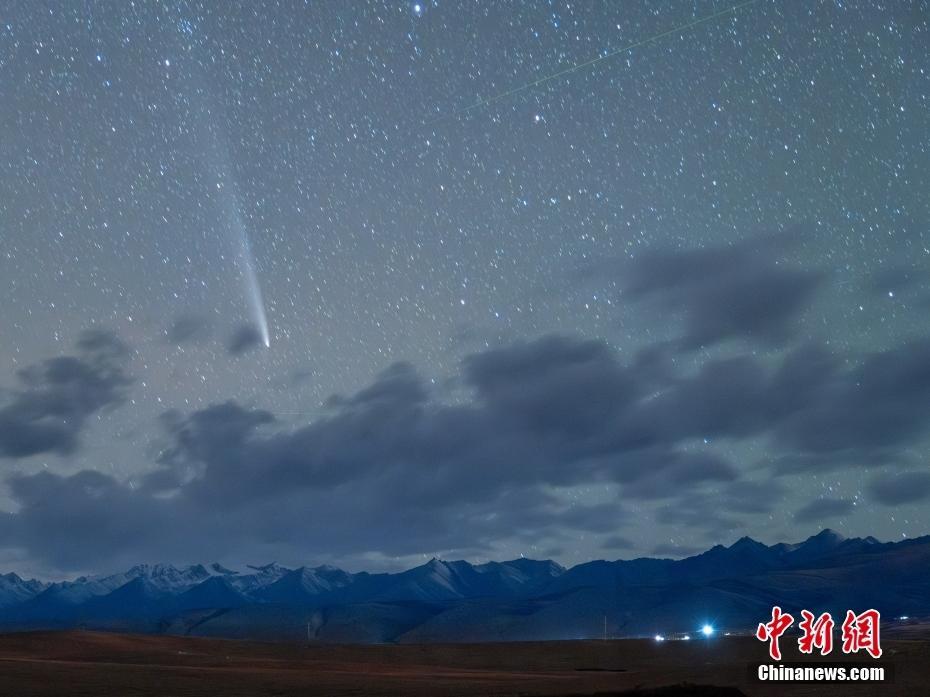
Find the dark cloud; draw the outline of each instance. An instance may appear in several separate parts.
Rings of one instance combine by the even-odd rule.
[[[274,493],[231,502],[221,500],[222,492],[212,491],[211,509],[201,497],[209,491],[194,492],[187,485],[174,495],[153,495],[153,491],[120,483],[108,475],[87,471],[70,476],[52,474],[18,475],[9,480],[11,493],[21,510],[14,515],[0,517],[0,546],[26,549],[52,569],[115,568],[152,558],[191,560],[231,556],[270,556],[295,562],[324,558],[336,549],[342,558],[373,550],[392,556],[419,554],[425,551],[458,550],[464,555],[487,555],[504,535],[527,548],[541,540],[569,539],[583,531],[603,534],[628,523],[620,505],[568,505],[551,498],[544,489],[532,486],[502,490],[481,501],[462,501],[453,506],[418,505],[408,500],[401,504],[393,487],[389,494],[381,490],[384,479],[361,480],[341,489],[275,488]],[[66,526],[68,535],[59,534]]]
[[[748,240],[734,245],[645,253],[620,266],[612,265],[613,274],[622,279],[624,296],[630,299],[654,301],[663,311],[680,314],[684,321],[684,333],[679,341],[682,346],[692,349],[735,338],[751,339],[779,346],[795,335],[797,317],[806,310],[823,278],[821,273],[807,268],[795,267],[778,260],[795,240],[797,236],[779,235]],[[601,265],[601,274],[608,268]]]
[[[330,398],[316,420],[292,428],[277,421],[271,413],[230,401],[187,414],[173,411],[161,416],[165,441],[155,469],[128,485],[95,473],[87,478],[19,475],[10,484],[19,511],[0,520],[0,544],[28,544],[30,553],[54,566],[69,563],[64,551],[21,528],[50,529],[58,520],[47,511],[60,497],[73,516],[72,539],[101,556],[127,554],[115,532],[105,545],[93,534],[111,510],[129,516],[128,529],[154,524],[160,539],[146,538],[151,546],[195,551],[194,547],[239,549],[338,550],[344,555],[377,553],[395,555],[454,549],[487,555],[503,538],[527,547],[540,540],[570,546],[572,534],[623,535],[629,504],[659,506],[654,521],[710,538],[727,535],[749,515],[769,513],[788,490],[781,480],[764,479],[772,470],[755,470],[751,480],[720,453],[715,443],[765,442],[777,475],[791,462],[796,471],[833,468],[915,445],[927,430],[928,417],[920,407],[930,395],[930,348],[919,342],[867,356],[859,364],[847,364],[820,347],[804,344],[777,359],[745,356],[707,361],[696,370],[682,373],[662,350],[639,353],[626,362],[607,343],[564,336],[547,336],[473,354],[464,359],[456,398],[447,399],[409,363],[394,364],[357,392]],[[849,513],[852,502],[820,498],[796,513],[798,523]],[[594,485],[618,492],[619,501],[583,506],[564,492]]]
[[[185,314],[178,317],[166,328],[165,333],[168,342],[176,345],[199,342],[208,339],[212,333],[212,324],[207,317],[196,314]]]
[[[271,423],[274,419],[270,413],[262,410],[248,410],[233,402],[209,406],[186,417],[176,411],[167,412],[161,416],[162,424],[172,443],[159,454],[158,461],[165,468],[149,474],[144,480],[145,484],[154,491],[178,488],[195,473],[200,474],[208,463],[235,463],[252,435],[252,431],[261,425]]]
[[[554,496],[553,489],[599,481],[621,487],[623,498],[667,498],[705,482],[732,479],[736,474],[730,465],[714,455],[677,451],[672,443],[643,446],[617,432],[625,416],[647,392],[648,385],[637,373],[637,361],[625,366],[604,343],[561,337],[547,337],[471,356],[464,362],[463,381],[474,397],[461,403],[439,403],[427,382],[408,364],[394,364],[357,393],[331,398],[324,416],[296,430],[282,428],[269,413],[228,402],[185,415],[171,411],[161,418],[168,441],[153,472],[129,486],[95,474],[93,482],[55,475],[18,477],[10,488],[20,512],[3,521],[7,542],[25,540],[34,555],[56,565],[70,564],[66,551],[23,533],[21,525],[45,529],[56,523],[44,511],[58,499],[70,498],[72,544],[104,557],[130,553],[117,535],[104,544],[94,535],[111,497],[130,530],[153,524],[160,537],[149,545],[190,549],[196,545],[239,548],[277,544],[304,549],[339,549],[348,554],[377,550],[391,554],[407,554],[429,549],[465,548],[486,551],[503,536],[531,545],[579,530],[616,535],[627,519],[620,502],[586,506]]]
[[[740,527],[740,521],[726,507],[726,499],[706,494],[702,496],[680,496],[672,504],[661,507],[656,513],[655,520],[674,529],[685,529],[698,534],[706,539],[717,540],[728,535],[731,531]]]
[[[930,414],[922,407],[930,398],[930,341],[921,338],[886,351],[867,354],[857,363],[850,363],[816,345],[802,345],[784,354],[779,362],[764,361],[759,357],[743,356],[708,361],[688,377],[672,377],[649,399],[624,413],[624,433],[643,444],[677,442],[686,438],[727,439],[766,438],[770,446],[772,468],[781,474],[901,462],[906,449],[917,444],[930,427]]]
[[[822,497],[813,500],[795,512],[795,520],[802,523],[811,522],[819,522],[828,518],[840,517],[848,515],[854,510],[855,506],[851,500],[838,498]]]
[[[49,452],[68,454],[77,450],[80,435],[89,417],[103,409],[121,402],[131,381],[125,370],[129,354],[128,348],[114,335],[102,330],[89,330],[82,334],[77,343],[78,355],[56,357],[19,371],[20,388],[7,392],[9,399],[0,409],[0,456],[23,457]]]
[[[713,490],[696,492],[677,498],[673,504],[664,506],[656,512],[656,521],[668,525],[698,531],[703,538],[718,541],[742,526],[747,516],[771,513],[784,499],[786,487],[777,480],[757,480],[742,479],[721,483],[712,483]]]
[[[809,354],[799,360],[793,371],[804,378],[788,381],[796,387],[782,397],[791,399],[778,430],[778,436],[783,445],[813,456],[825,455],[829,458],[846,456],[838,462],[875,464],[919,438],[927,429],[929,415],[923,407],[930,398],[930,340],[920,339],[886,351],[867,354],[857,366],[845,369],[838,360]]]
[[[721,457],[712,453],[699,453],[677,452],[669,450],[648,450],[629,454],[629,459],[636,467],[624,467],[618,475],[619,480],[626,483],[625,490],[627,495],[643,499],[665,499],[686,495],[699,484],[705,482],[729,482],[737,479],[738,473],[734,466]]]
[[[22,509],[14,516],[6,516],[0,523],[0,544],[36,551],[38,559],[53,560],[56,568],[81,569],[88,562],[106,561],[112,553],[125,553],[133,550],[158,551],[157,541],[162,538],[177,542],[184,521],[174,519],[171,505],[140,493],[104,474],[93,471],[82,471],[69,477],[42,471],[33,475],[12,475],[7,481],[12,496]],[[197,528],[189,528],[191,534]]]
[[[257,328],[251,325],[241,325],[232,334],[227,344],[227,348],[230,354],[239,356],[261,345],[263,340],[261,334]]]
[[[465,381],[474,389],[479,400],[495,418],[507,421],[522,419],[520,426],[540,435],[560,434],[578,441],[602,436],[611,424],[641,396],[643,385],[634,372],[623,368],[612,351],[601,341],[581,341],[559,336],[550,336],[531,343],[520,342],[508,347],[469,356],[464,363]]]
[[[717,500],[717,505],[730,512],[744,514],[763,514],[772,512],[781,502],[787,492],[787,487],[777,480],[757,481],[744,480],[731,482],[724,490],[721,498]]]
[[[637,545],[631,540],[626,537],[619,535],[610,535],[602,541],[601,546],[603,549],[610,550],[629,550],[636,549]]]
[[[930,497],[930,471],[912,471],[877,477],[873,479],[869,485],[869,491],[873,499],[885,505],[894,506],[926,500]]]

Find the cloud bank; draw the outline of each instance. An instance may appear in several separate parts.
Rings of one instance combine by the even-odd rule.
[[[563,548],[580,535],[601,536],[605,549],[630,549],[631,510],[649,510],[655,524],[704,532],[709,538],[729,535],[751,516],[768,514],[791,491],[792,476],[881,463],[884,473],[873,477],[866,494],[874,502],[892,506],[930,498],[930,479],[906,457],[930,432],[930,339],[915,339],[888,350],[848,357],[795,335],[794,321],[821,281],[819,275],[781,267],[745,247],[653,254],[628,280],[627,292],[683,312],[685,333],[678,344],[658,343],[627,357],[602,340],[555,333],[466,355],[454,377],[463,397],[451,401],[410,363],[396,362],[354,393],[331,396],[321,417],[299,426],[284,426],[272,412],[229,401],[188,412],[168,411],[160,418],[160,453],[149,471],[129,481],[92,470],[71,473],[7,471],[6,482],[14,507],[0,518],[0,543],[57,570],[98,568],[151,559],[392,557],[455,549],[462,556],[494,555],[502,546]],[[12,459],[45,452],[75,453],[90,416],[125,399],[128,349],[114,336],[98,331],[82,335],[76,354],[46,361],[20,373],[20,386],[0,409],[0,454]],[[814,499],[794,512],[796,522],[811,523],[852,514],[853,502],[841,497]],[[770,351],[715,352],[694,361],[693,347],[737,337],[762,340]],[[719,445],[754,445],[764,454],[751,462],[739,461]],[[254,330],[229,346],[234,355],[255,345]],[[607,492],[599,498],[574,496],[579,489]]]

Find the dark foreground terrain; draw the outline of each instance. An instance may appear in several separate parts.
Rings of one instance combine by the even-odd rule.
[[[25,697],[41,695],[154,696],[222,695],[226,696],[347,695],[623,695],[920,695],[930,693],[930,643],[924,638],[885,640],[883,661],[895,664],[894,684],[874,685],[797,686],[761,685],[750,680],[747,665],[765,659],[765,646],[750,637],[722,637],[713,639],[656,643],[644,640],[553,642],[493,644],[344,646],[320,645],[307,647],[222,640],[80,632],[34,632],[0,635],[0,694]],[[798,659],[787,643],[785,660]]]

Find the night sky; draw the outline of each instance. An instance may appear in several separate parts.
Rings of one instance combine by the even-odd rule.
[[[332,563],[352,570],[406,567],[430,558],[503,559],[523,555],[573,564],[587,559],[686,554],[747,535],[768,543],[799,540],[823,528],[893,540],[930,532],[930,408],[930,3],[755,1],[701,24],[642,42],[731,7],[721,2],[211,2],[57,2],[4,0],[0,5],[0,470],[0,568],[46,575],[114,570],[133,562]],[[632,44],[639,46],[534,86],[533,82]]]

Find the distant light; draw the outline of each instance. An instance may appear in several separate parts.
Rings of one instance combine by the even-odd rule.
[[[655,635],[654,640],[657,642],[661,642],[665,641],[665,637],[660,634],[656,634],[658,635]]]
[[[909,616],[905,615],[898,617],[898,620],[902,621],[906,621],[909,620]]]
[[[714,632],[714,628],[708,624],[704,624],[701,629],[702,634],[706,637],[712,636]]]
[[[690,635],[685,635],[681,638],[684,640],[686,640],[686,641],[691,639]]]
[[[423,12],[423,8],[421,4],[418,3],[413,5],[413,12],[418,16],[420,16]]]

